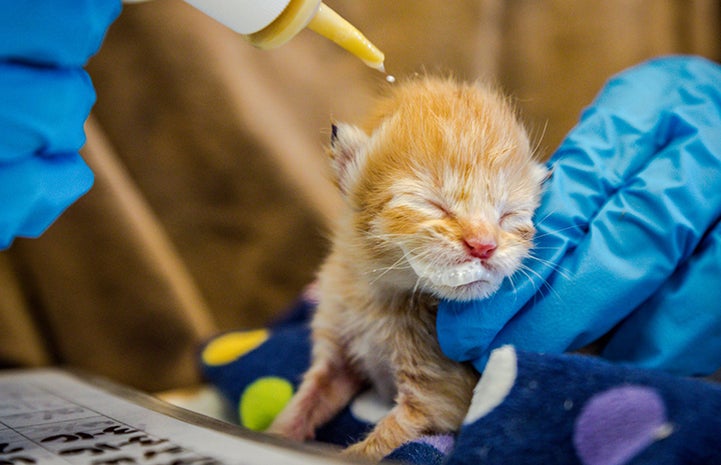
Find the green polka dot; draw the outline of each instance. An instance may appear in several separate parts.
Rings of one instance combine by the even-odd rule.
[[[239,408],[241,424],[249,429],[257,431],[263,431],[269,427],[273,420],[285,406],[289,401],[293,394],[293,387],[291,383],[283,378],[275,377],[264,377],[256,380],[247,387],[240,398]]]

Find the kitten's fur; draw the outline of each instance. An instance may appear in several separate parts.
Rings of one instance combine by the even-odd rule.
[[[319,274],[320,303],[313,319],[313,361],[296,395],[270,428],[271,432],[299,440],[313,438],[315,428],[330,419],[369,381],[381,394],[394,399],[396,405],[364,440],[346,449],[347,454],[377,460],[405,442],[427,433],[456,431],[466,413],[478,376],[469,365],[452,362],[441,353],[435,334],[436,305],[438,297],[465,300],[486,297],[496,291],[502,280],[518,269],[531,246],[534,230],[532,219],[546,170],[534,160],[527,135],[506,99],[493,89],[480,84],[462,84],[449,79],[422,77],[395,86],[361,128],[343,124],[334,125],[330,153],[338,185],[348,206],[335,228],[331,252]]]

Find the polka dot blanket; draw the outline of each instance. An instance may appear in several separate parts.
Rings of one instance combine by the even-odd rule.
[[[494,351],[476,390],[465,420],[457,434],[423,436],[396,449],[386,459],[414,465],[478,465],[482,464],[601,465],[721,464],[721,386],[707,381],[677,377],[663,373],[610,364],[589,356],[524,353],[507,346]],[[239,424],[256,431],[263,431],[291,398],[309,362],[310,347],[308,323],[314,307],[313,300],[306,296],[297,301],[283,320],[265,329],[224,333],[210,340],[200,351],[200,361],[207,381],[217,387],[234,408]],[[370,390],[359,395],[340,413],[315,433],[318,441],[344,446],[360,440],[390,408]]]

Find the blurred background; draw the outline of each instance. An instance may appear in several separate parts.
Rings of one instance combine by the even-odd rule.
[[[329,136],[330,120],[356,121],[386,84],[384,76],[324,39],[306,30],[279,50],[257,51],[232,32],[179,0],[157,0],[127,6],[88,67],[99,96],[86,128],[88,139],[83,155],[96,174],[95,186],[38,240],[19,240],[0,256],[0,367],[70,364],[152,392],[197,383],[196,352],[201,342],[222,330],[263,327],[310,284],[327,247],[326,230],[341,202],[328,179],[323,148]],[[550,155],[606,80],[615,73],[651,57],[669,54],[694,54],[721,60],[721,8],[716,0],[614,0],[577,2],[568,0],[467,0],[443,1],[327,0],[327,4],[347,18],[386,54],[386,69],[399,79],[417,72],[452,73],[463,79],[493,79],[514,98],[543,156]]]

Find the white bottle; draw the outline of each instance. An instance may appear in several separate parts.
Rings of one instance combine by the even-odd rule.
[[[384,72],[384,54],[353,26],[319,0],[184,0],[188,3],[241,35],[252,44],[262,49],[274,48],[284,44],[306,27],[311,29],[336,43],[358,57],[369,66]],[[146,0],[123,0],[127,3],[131,3]]]

